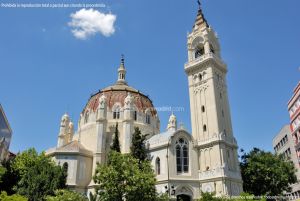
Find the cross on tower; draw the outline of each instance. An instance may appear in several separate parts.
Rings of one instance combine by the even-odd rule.
[[[199,6],[200,9],[201,7],[201,1],[199,0],[197,0],[197,2]]]

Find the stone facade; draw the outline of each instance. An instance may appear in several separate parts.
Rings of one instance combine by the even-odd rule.
[[[139,127],[143,134],[148,134],[146,145],[149,150],[152,165],[157,177],[157,183],[156,188],[159,193],[167,193],[174,198],[188,200],[200,198],[202,192],[214,192],[218,195],[239,195],[242,191],[242,183],[237,155],[237,143],[233,135],[229,104],[227,94],[226,78],[227,68],[221,59],[219,43],[216,35],[205,19],[200,8],[193,30],[188,36],[188,62],[183,66],[187,75],[190,98],[192,134],[181,127],[177,129],[177,120],[175,115],[171,114],[166,131],[160,134],[160,123],[158,115],[150,99],[139,91],[127,84],[126,77],[126,70],[123,57],[119,66],[117,81],[114,85],[102,89],[91,97],[80,115],[77,131],[74,131],[74,126],[69,116],[65,114],[61,120],[57,146],[48,150],[47,154],[53,157],[56,162],[61,164],[68,163],[68,185],[77,191],[86,193],[93,191],[94,185],[92,178],[97,163],[104,163],[112,141],[116,125],[118,125],[121,148],[121,153],[130,153],[131,140],[134,127]]]
[[[239,195],[242,191],[242,184],[237,153],[238,146],[233,134],[231,120],[226,81],[227,66],[221,59],[220,47],[217,36],[213,29],[209,26],[200,8],[192,31],[188,36],[188,61],[185,65],[185,71],[188,77],[190,101],[191,115],[192,135],[194,139],[194,145],[197,153],[199,165],[198,171],[199,173],[200,187],[202,191],[214,191],[218,195]]]

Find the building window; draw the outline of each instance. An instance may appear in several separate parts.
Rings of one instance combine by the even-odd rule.
[[[137,111],[134,111],[133,114],[133,118],[136,122],[137,120]]]
[[[202,113],[206,112],[205,111],[205,106],[202,106],[201,109]]]
[[[113,119],[119,119],[120,117],[120,109],[118,106],[113,112]]]
[[[203,126],[203,131],[206,132],[207,131],[207,127],[205,123]]]
[[[203,78],[202,74],[199,74],[199,79],[201,82]]]
[[[147,124],[151,124],[151,118],[149,114],[146,114],[146,122]]]
[[[72,176],[70,175],[69,177],[68,170],[69,165],[68,162],[64,162],[62,168],[65,172],[66,174],[67,172],[67,178],[70,178]]]
[[[178,138],[180,139],[176,141],[176,161],[177,173],[187,173],[189,170],[189,158],[188,143],[185,139],[181,138]]]
[[[155,168],[157,176],[158,175],[160,175],[160,158],[159,157],[157,158],[155,164],[156,162]]]

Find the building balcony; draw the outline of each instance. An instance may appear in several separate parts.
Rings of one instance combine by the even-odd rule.
[[[188,71],[193,69],[193,67],[197,66],[196,64],[212,61],[216,63],[219,66],[225,69],[223,70],[226,70],[226,64],[217,56],[213,53],[211,52],[212,53],[205,54],[199,57],[194,60],[190,61],[186,63],[185,64],[185,71]]]

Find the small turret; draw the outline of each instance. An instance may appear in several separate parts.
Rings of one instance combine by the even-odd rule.
[[[105,95],[103,93],[99,99],[99,104],[97,110],[98,111],[97,114],[97,120],[106,119],[107,113],[107,99]]]
[[[69,116],[66,112],[62,117],[61,119],[59,135],[58,136],[58,140],[57,147],[59,147],[63,146],[68,143],[72,141],[73,136],[74,132],[74,125],[71,121]]]
[[[176,116],[172,113],[170,116],[167,128],[168,131],[176,131],[177,129],[177,121]]]
[[[74,125],[72,121],[70,121],[69,126],[67,139],[67,143],[70,143],[72,141],[74,133]]]
[[[60,126],[60,134],[58,135],[62,135],[68,132],[68,126],[70,122],[70,118],[68,114],[66,113],[62,116]]]

